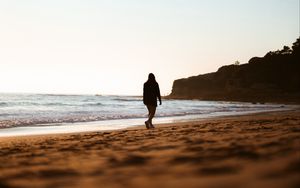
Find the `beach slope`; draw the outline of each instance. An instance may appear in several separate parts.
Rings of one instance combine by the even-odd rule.
[[[251,115],[211,119],[191,122],[161,125],[153,130],[147,130],[143,127],[117,131],[98,132],[60,135],[51,135],[20,137],[0,138],[0,187],[112,187],[116,188],[123,187],[170,187],[174,188],[181,187],[197,188],[202,187],[273,187],[300,187],[300,110],[263,113]]]

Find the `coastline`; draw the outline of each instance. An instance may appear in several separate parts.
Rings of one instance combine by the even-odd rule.
[[[101,131],[112,131],[128,129],[140,127],[145,128],[143,123],[145,119],[143,118],[137,118],[133,119],[121,119],[101,121],[82,122],[68,123],[48,124],[28,126],[13,127],[9,128],[4,128],[0,129],[0,138],[5,137],[27,136],[44,135],[67,134],[74,134],[94,132]],[[154,118],[154,125],[159,126],[165,124],[176,124],[179,122],[186,122],[203,121],[212,119],[217,118],[217,119],[227,117],[235,117],[247,115],[253,115],[262,113],[291,111],[300,109],[300,106],[292,106],[281,108],[273,109],[258,111],[244,111],[232,113],[225,112],[221,112],[210,114],[193,114],[181,116],[167,117],[158,117]]]
[[[97,187],[101,185],[105,187],[193,187],[268,187],[296,187],[300,185],[299,174],[300,155],[299,151],[300,141],[300,109],[288,111],[266,112],[254,114],[215,118],[197,121],[162,124],[158,125],[155,130],[147,130],[142,126],[119,130],[51,135],[25,136],[0,138],[0,187]]]
[[[224,121],[242,118],[245,118],[261,116],[267,116],[271,114],[272,116],[276,116],[276,114],[291,113],[300,113],[300,108],[293,109],[277,110],[271,111],[267,111],[247,113],[243,113],[234,115],[215,116],[203,118],[188,118],[175,120],[171,122],[168,121],[166,122],[163,121],[158,123],[157,122],[154,117],[155,124],[155,128],[162,128],[167,127],[178,126],[191,125],[201,123],[208,123],[216,121],[220,121],[224,120]],[[89,130],[70,132],[54,133],[32,134],[25,135],[7,136],[0,136],[0,142],[4,140],[8,140],[23,139],[29,138],[29,139],[33,138],[46,137],[44,138],[50,137],[78,135],[81,135],[97,133],[109,133],[121,131],[142,130],[147,130],[144,124],[140,123],[129,127],[115,129],[97,130]],[[99,125],[99,120],[94,122],[83,122],[73,123],[80,125],[92,124]],[[139,119],[140,122],[143,122],[144,119]],[[73,124],[67,123],[64,125],[71,125]],[[117,120],[117,122],[121,122],[123,120]],[[37,129],[42,127],[36,126]],[[58,128],[61,125],[57,125]],[[12,128],[7,128],[8,130]],[[151,131],[151,129],[147,131]]]

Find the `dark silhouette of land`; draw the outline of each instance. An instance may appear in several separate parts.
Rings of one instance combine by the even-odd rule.
[[[298,38],[291,48],[285,45],[282,50],[268,52],[264,57],[252,57],[247,64],[241,64],[237,63],[219,68],[217,72],[200,75],[182,79],[175,80],[173,84],[172,92],[167,98],[195,99],[210,100],[243,101],[252,102],[285,102],[300,103],[300,38]]]

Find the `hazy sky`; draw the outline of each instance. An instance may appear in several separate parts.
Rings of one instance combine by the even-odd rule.
[[[143,84],[146,80],[149,72],[153,72],[159,82],[162,94],[170,94],[173,80],[181,78],[216,71],[221,65],[230,64],[237,60],[245,64],[252,56],[262,56],[269,51],[280,49],[284,45],[290,46],[299,36],[299,0],[143,0],[0,0],[0,92],[74,93],[126,94],[141,95]]]

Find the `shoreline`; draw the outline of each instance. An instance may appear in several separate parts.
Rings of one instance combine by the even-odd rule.
[[[155,124],[155,128],[159,128],[173,126],[180,126],[185,124],[194,123],[201,123],[213,121],[219,121],[223,120],[243,118],[243,117],[262,116],[271,114],[275,114],[280,113],[278,114],[287,113],[300,112],[300,108],[293,108],[295,109],[277,110],[270,111],[254,112],[250,112],[232,115],[227,115],[215,116],[203,118],[188,118],[175,120],[171,122],[167,122],[157,123]],[[146,129],[145,125],[141,123],[140,124],[134,125],[129,127],[116,129],[96,130],[88,130],[75,132],[57,133],[53,133],[37,134],[29,135],[31,134],[26,135],[8,136],[4,136],[0,135],[0,141],[3,139],[8,138],[35,137],[46,136],[44,137],[51,136],[59,136],[79,134],[85,134],[103,132],[113,132],[117,131],[136,130],[146,130],[151,131],[151,129]],[[77,126],[89,124],[93,124],[98,125],[98,123],[103,121],[93,121],[91,122],[84,122],[68,123],[64,123],[62,124],[67,126],[70,125],[79,124],[75,126]],[[48,126],[31,126],[35,128],[47,127]],[[142,118],[137,118],[141,121],[139,122],[144,122]],[[115,120],[122,123],[123,119],[122,119],[120,120]],[[25,127],[11,127],[14,128],[27,128]],[[58,127],[62,125],[60,125],[55,125],[52,127]],[[12,129],[10,128],[3,128],[2,130],[6,129],[7,130]],[[157,121],[157,117],[152,120]],[[0,132],[1,134],[1,130],[0,128]]]
[[[101,131],[113,131],[130,129],[139,128],[145,128],[144,124],[140,122],[144,122],[144,118],[136,118],[134,119],[121,119],[102,121],[80,122],[70,123],[50,124],[30,126],[22,126],[18,127],[4,128],[0,129],[0,138],[11,137],[34,136],[48,135],[63,134],[74,134],[87,133]],[[197,121],[203,121],[212,119],[217,118],[235,117],[251,115],[274,112],[279,112],[292,111],[300,109],[298,105],[297,107],[291,107],[284,109],[277,109],[265,111],[258,111],[238,112],[235,114],[229,114],[220,112],[210,115],[204,115],[207,117],[201,117],[201,114],[188,115],[184,116],[164,117],[158,117],[154,118],[154,122],[156,126],[160,126],[164,124],[176,124],[181,122],[185,123]],[[113,127],[113,125],[118,125],[121,127]]]
[[[259,117],[260,116],[265,116],[272,115],[276,116],[276,114],[291,113],[299,113],[300,115],[300,108],[295,108],[297,109],[277,110],[271,111],[257,112],[241,114],[233,115],[229,115],[213,117],[202,118],[181,120],[172,122],[162,123],[155,124],[155,129],[146,129],[145,125],[140,124],[124,128],[116,129],[112,129],[93,131],[94,130],[88,131],[75,132],[57,133],[52,133],[38,134],[28,135],[6,136],[1,136],[0,134],[0,141],[9,140],[32,138],[51,137],[55,137],[77,135],[93,134],[93,133],[97,134],[98,133],[111,133],[116,132],[141,130],[150,131],[161,128],[176,126],[182,126],[187,124],[208,123],[216,121],[220,121],[224,120],[224,121],[237,119],[242,118],[247,118],[255,116]],[[95,123],[93,122],[79,122],[80,124],[91,123]]]
[[[196,97],[176,96],[172,96],[168,95],[170,96],[164,96],[163,98],[167,100],[197,100],[210,101],[229,102],[240,102],[256,104],[274,104],[293,105],[299,105],[300,103],[300,102],[295,96],[295,99],[293,100],[289,100],[285,99],[281,100],[277,99],[271,100],[266,100],[258,99],[254,100],[253,97],[249,98],[242,99],[240,98],[228,98],[218,97],[214,98],[206,97],[202,98]]]
[[[137,98],[132,96],[95,96],[79,95],[74,98],[74,95],[58,96],[48,95],[44,96],[38,95],[25,95],[19,94],[15,95],[5,95],[1,96],[5,102],[1,103],[0,134],[2,129],[10,128],[22,130],[32,126],[32,130],[26,132],[36,132],[35,127],[40,126],[43,130],[47,126],[52,127],[49,131],[55,133],[64,132],[62,129],[57,132],[53,128],[60,126],[65,126],[65,129],[70,128],[78,129],[78,125],[84,126],[89,125],[94,126],[94,130],[99,130],[104,126],[103,130],[108,130],[107,125],[112,125],[113,129],[120,128],[124,125],[129,126],[141,124],[145,121],[136,118],[146,118],[147,114],[147,109],[142,103],[141,98]],[[159,121],[156,123],[162,123],[160,119],[169,119],[169,123],[173,119],[185,119],[185,115],[194,116],[193,113],[202,118],[213,115],[216,116],[222,116],[217,113],[230,114],[235,115],[236,112],[244,111],[248,112],[259,111],[278,110],[286,108],[293,108],[298,105],[271,104],[273,103],[260,104],[256,104],[241,102],[215,101],[191,100],[165,100],[164,104],[157,109],[156,118]],[[43,134],[47,133],[48,130],[44,130]],[[101,126],[96,128],[97,123]],[[76,132],[80,132],[84,130],[77,130]],[[74,130],[69,132],[75,132]],[[195,117],[190,117],[194,119]]]

